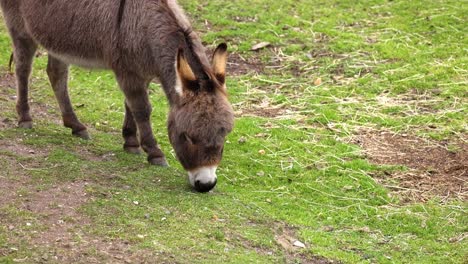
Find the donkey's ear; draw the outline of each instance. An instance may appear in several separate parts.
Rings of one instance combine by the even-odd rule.
[[[184,90],[195,90],[198,86],[197,78],[191,68],[184,55],[184,52],[182,48],[180,48],[177,53],[176,64],[176,82],[175,89],[178,94],[182,96],[184,94]]]
[[[177,55],[177,59],[176,68],[178,76],[184,84],[184,82],[192,82],[197,80],[195,75],[187,61],[184,55],[183,49],[179,49]]]
[[[212,64],[213,70],[215,75],[218,80],[219,81],[223,84],[225,83],[226,67],[228,54],[227,51],[227,46],[224,42],[218,45],[218,46],[215,50],[213,55]]]

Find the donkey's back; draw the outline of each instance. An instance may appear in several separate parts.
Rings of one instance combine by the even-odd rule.
[[[156,7],[162,1],[134,0],[121,1],[111,0],[8,0],[0,0],[8,28],[15,42],[16,37],[30,40],[46,49],[51,54],[67,63],[86,67],[111,68],[116,61],[116,57],[123,55],[121,51],[136,52],[132,56],[149,54],[142,54],[145,34],[142,30],[149,21],[145,21],[145,14],[151,1]]]

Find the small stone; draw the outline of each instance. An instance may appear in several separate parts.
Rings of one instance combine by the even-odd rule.
[[[263,49],[271,45],[271,43],[267,42],[261,42],[257,44],[253,46],[252,46],[251,50],[253,51],[257,51],[261,49]]]
[[[27,224],[26,222],[26,226],[31,226],[32,224],[28,222]]]
[[[149,215],[148,213],[143,216],[147,219],[151,218],[150,217],[150,213]]]
[[[262,149],[257,152],[261,155],[264,155],[266,153],[265,150]]]
[[[167,218],[166,217],[162,217],[161,220],[161,221],[165,221]]]
[[[293,246],[301,248],[305,248],[306,247],[305,244],[297,240],[293,243]]]
[[[138,205],[139,205],[139,202],[137,201],[133,201],[133,204]]]
[[[266,202],[271,203],[272,202],[271,199],[267,198],[266,201]]]
[[[364,226],[364,227],[358,229],[358,231],[365,233],[370,233],[371,231],[369,227],[368,226]]]
[[[322,84],[322,80],[320,77],[318,78],[314,81],[314,85],[317,86],[321,85]]]
[[[8,227],[9,230],[13,230],[15,227],[16,226],[10,225]]]
[[[242,137],[239,138],[238,143],[242,144],[246,142],[248,140],[246,138],[242,136]]]
[[[441,89],[436,89],[438,88],[430,90],[431,93],[435,95],[439,95],[443,92],[442,91]]]

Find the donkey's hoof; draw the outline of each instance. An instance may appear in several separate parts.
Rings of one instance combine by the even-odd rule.
[[[124,146],[124,150],[128,153],[133,154],[141,154],[141,151],[139,147],[133,146]]]
[[[72,132],[72,136],[73,135],[77,137],[81,138],[85,140],[88,140],[92,138],[90,136],[86,129],[85,130],[75,131],[77,132]]]
[[[153,158],[148,160],[151,165],[155,165],[164,167],[168,167],[169,166],[165,158],[166,157],[156,157],[158,158]]]
[[[18,123],[18,126],[19,128],[30,129],[34,126],[33,125],[32,121],[22,121]]]

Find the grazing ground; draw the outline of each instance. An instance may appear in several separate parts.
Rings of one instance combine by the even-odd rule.
[[[468,216],[467,212],[468,148],[467,122],[468,110],[468,39],[466,34],[468,5],[465,1],[305,1],[266,1],[180,0],[210,50],[219,42],[227,41],[232,52],[229,68],[228,88],[237,119],[235,129],[228,139],[216,189],[208,194],[195,193],[189,188],[184,172],[174,157],[166,134],[167,103],[158,84],[151,84],[154,131],[168,157],[171,168],[160,168],[147,165],[144,155],[134,156],[123,152],[120,128],[123,120],[123,98],[111,72],[71,68],[70,84],[71,96],[79,117],[89,127],[93,140],[85,141],[71,136],[70,131],[62,127],[58,109],[45,72],[46,58],[44,50],[37,54],[30,93],[34,122],[32,131],[16,128],[14,75],[7,69],[12,46],[1,18],[0,32],[0,263],[343,263],[465,263],[468,258]],[[267,43],[254,52],[251,48],[263,41]]]

